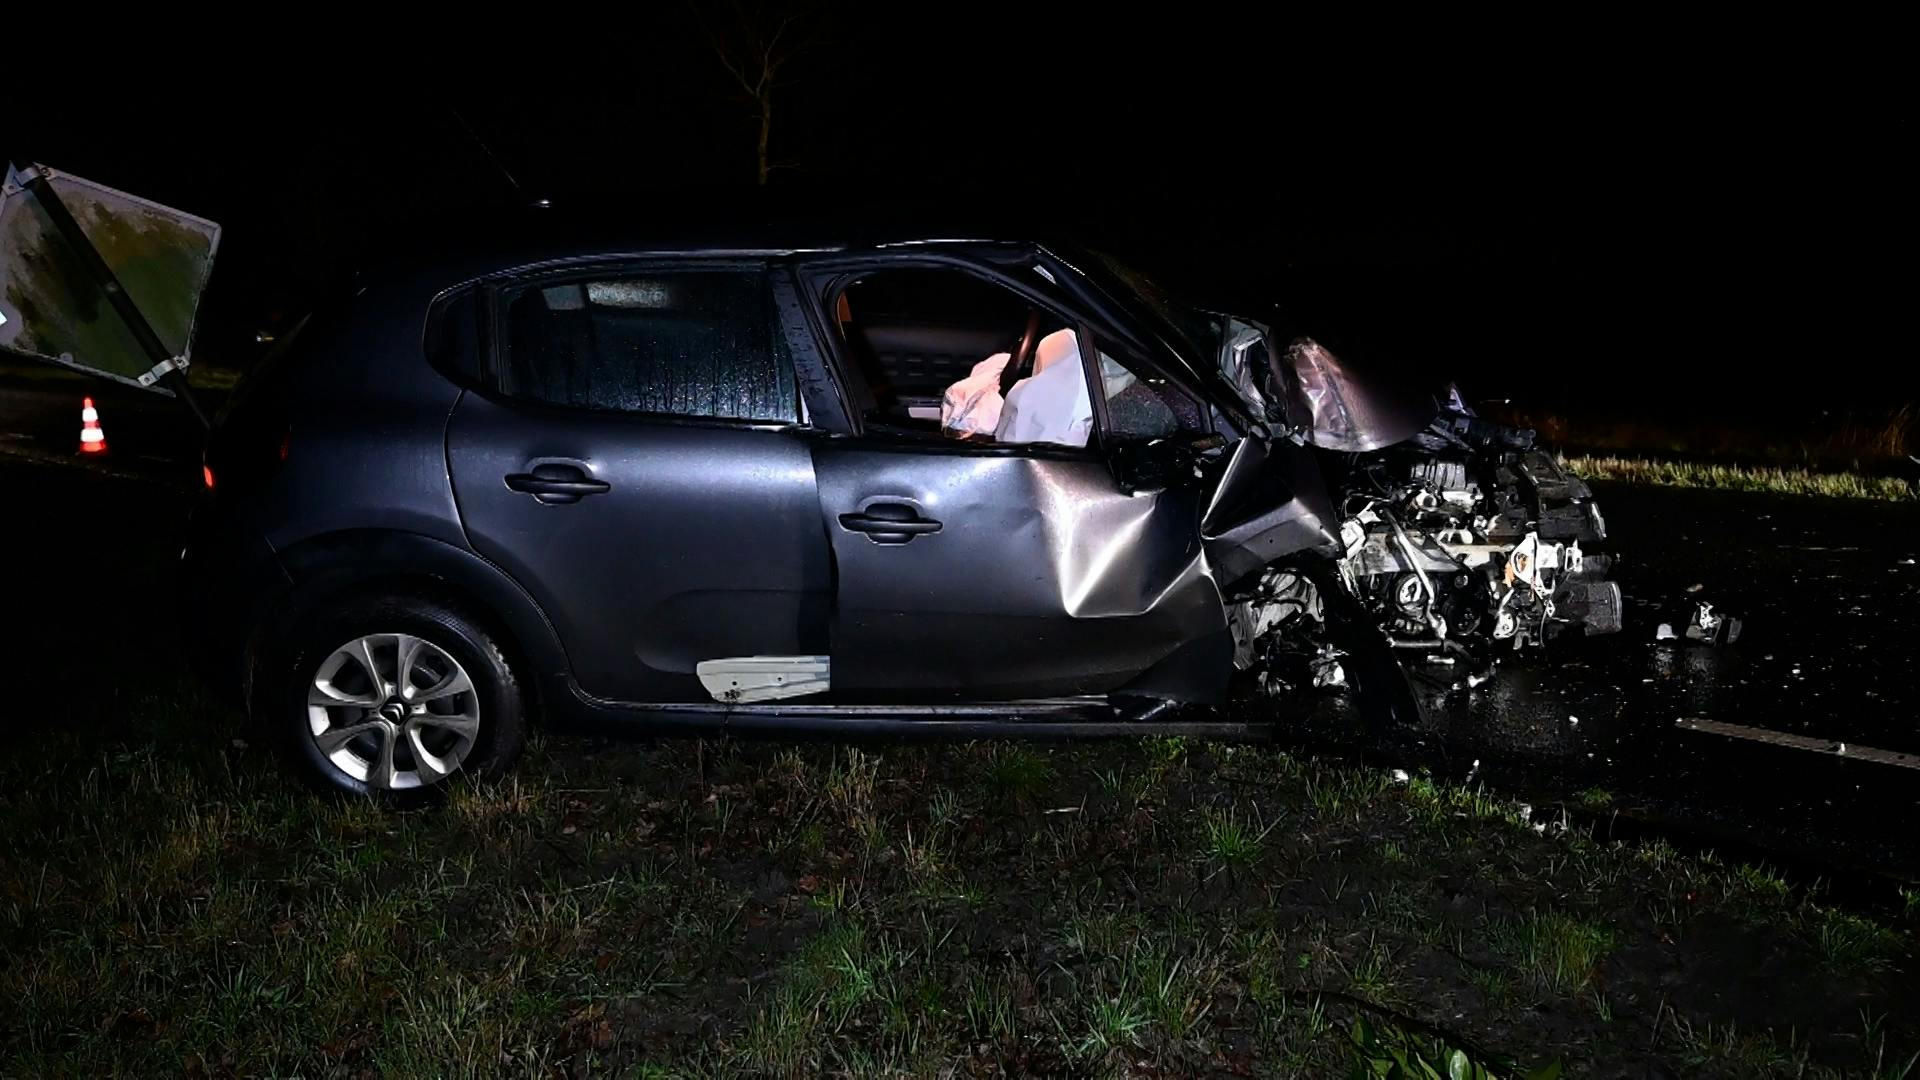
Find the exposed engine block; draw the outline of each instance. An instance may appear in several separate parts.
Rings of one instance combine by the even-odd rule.
[[[1395,645],[1407,648],[1444,648],[1447,642],[1482,636],[1523,648],[1578,625],[1590,633],[1610,633],[1620,629],[1621,601],[1617,585],[1604,580],[1609,560],[1583,551],[1580,543],[1604,540],[1605,525],[1585,483],[1567,475],[1545,452],[1505,453],[1488,468],[1480,462],[1424,457],[1375,463],[1368,475],[1378,492],[1349,495],[1350,515],[1343,524],[1341,570],[1350,588],[1374,609]]]
[[[1618,586],[1606,579],[1611,560],[1589,549],[1605,540],[1606,525],[1587,485],[1532,445],[1532,433],[1500,426],[1457,409],[1443,412],[1426,433],[1390,448],[1351,457],[1337,488],[1342,492],[1337,581],[1397,651],[1492,663],[1492,644],[1518,651],[1572,630],[1604,635],[1621,629],[1622,599]],[[1275,565],[1245,586],[1227,607],[1238,667],[1254,676],[1264,692],[1279,694],[1310,686],[1342,685],[1344,655],[1330,643],[1331,600],[1310,580],[1295,568]]]
[[[1463,461],[1436,460],[1417,461],[1409,470],[1410,479],[1432,491],[1440,493],[1466,493],[1470,488],[1467,464]]]

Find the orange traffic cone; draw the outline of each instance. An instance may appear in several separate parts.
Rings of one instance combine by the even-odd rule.
[[[108,453],[108,445],[102,428],[99,423],[99,416],[91,397],[83,397],[82,419],[83,425],[80,435],[78,453],[85,455],[104,455]]]

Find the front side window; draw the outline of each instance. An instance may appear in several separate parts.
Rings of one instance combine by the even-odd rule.
[[[943,438],[983,445],[1046,445],[1081,448],[1090,444],[1093,412],[1077,332],[1068,319],[1003,285],[952,267],[895,267],[866,273],[845,284],[831,301],[853,402],[869,433]]]
[[[499,381],[507,395],[582,409],[725,419],[792,422],[798,418],[797,385],[784,337],[779,331],[766,273],[760,269],[678,268],[671,269],[574,275],[507,286],[498,296],[502,322]]]
[[[1205,415],[1197,402],[1163,378],[1137,373],[1136,367],[1117,358],[1117,351],[1103,343],[1098,351],[1099,368],[1107,416],[1106,436],[1117,442],[1144,442],[1186,434],[1198,434],[1207,431]]]

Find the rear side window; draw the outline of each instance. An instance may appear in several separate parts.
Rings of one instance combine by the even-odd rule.
[[[679,268],[550,278],[505,286],[497,295],[499,389],[508,395],[573,408],[693,417],[790,422],[798,419],[797,386],[784,335],[778,332],[771,291],[764,270]]]

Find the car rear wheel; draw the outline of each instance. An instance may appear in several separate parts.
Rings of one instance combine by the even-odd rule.
[[[410,597],[361,602],[314,623],[295,647],[278,734],[285,757],[306,781],[320,788],[408,801],[425,797],[464,777],[488,777],[502,774],[522,748],[525,733],[521,696],[511,667],[493,638],[473,620],[449,606]]]

